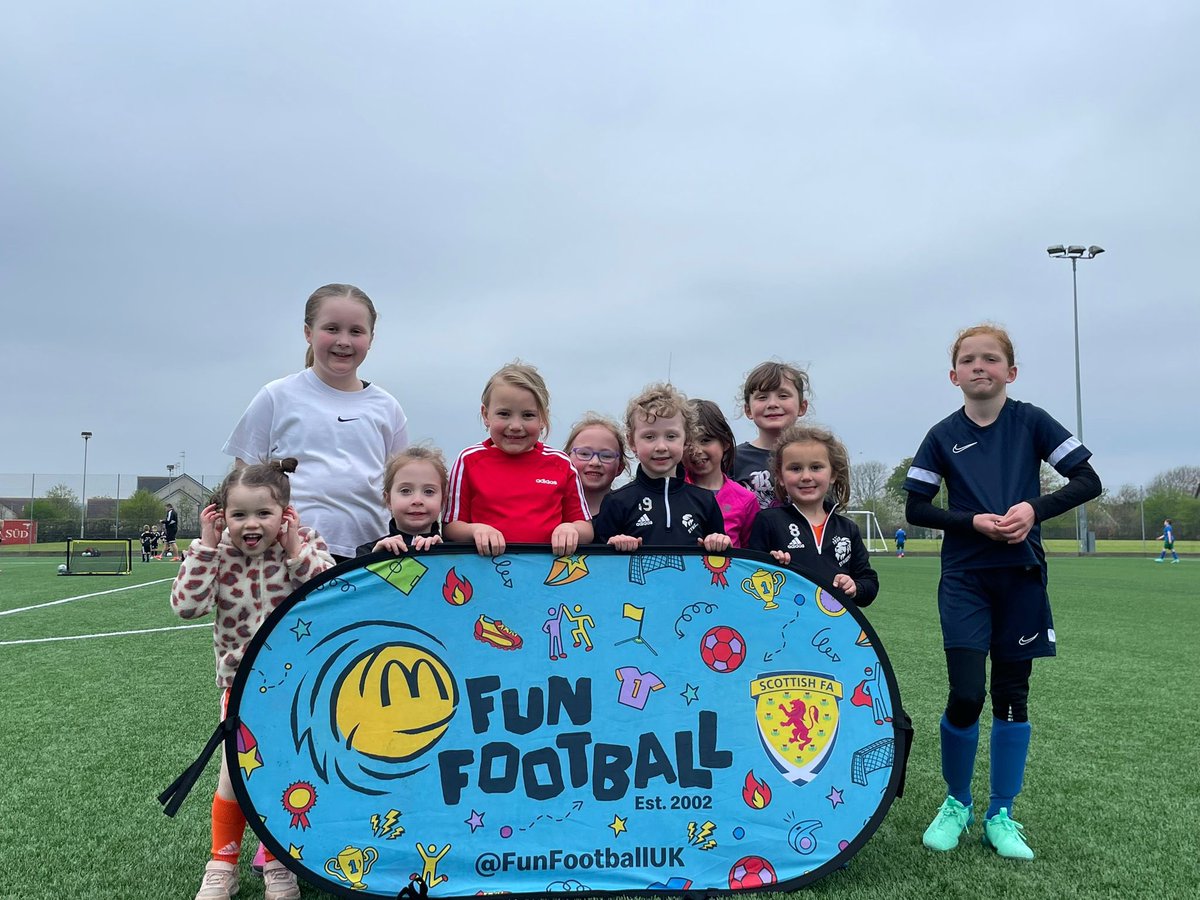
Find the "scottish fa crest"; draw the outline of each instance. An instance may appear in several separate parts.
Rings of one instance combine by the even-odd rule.
[[[756,701],[755,716],[762,745],[780,773],[792,783],[806,784],[814,779],[830,756],[836,742],[839,722],[839,702],[843,695],[842,683],[821,674],[809,672],[776,672],[760,675],[752,681],[750,695]]]

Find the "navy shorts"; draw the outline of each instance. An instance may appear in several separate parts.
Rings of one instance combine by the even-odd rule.
[[[939,581],[938,602],[945,649],[969,649],[991,654],[993,659],[1022,660],[1056,655],[1056,641],[1044,571],[1040,566],[1027,566],[943,572]]]

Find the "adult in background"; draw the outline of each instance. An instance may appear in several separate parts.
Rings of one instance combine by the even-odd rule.
[[[164,519],[160,521],[164,528],[165,547],[163,555],[177,561],[181,559],[176,542],[178,527],[178,514],[172,503],[168,502],[165,504],[166,510]]]

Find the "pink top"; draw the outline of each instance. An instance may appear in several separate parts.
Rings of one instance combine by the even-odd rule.
[[[715,492],[715,498],[722,513],[725,526],[725,534],[730,537],[732,546],[739,549],[747,547],[754,520],[760,510],[756,494],[726,476],[722,487]],[[686,479],[689,483],[694,483],[689,474]]]

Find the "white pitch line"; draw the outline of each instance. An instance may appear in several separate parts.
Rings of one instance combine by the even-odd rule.
[[[4,641],[0,641],[0,646],[5,646],[98,638],[133,635],[201,628],[213,628],[211,623],[194,624],[125,631],[32,639],[27,639]]]
[[[48,607],[83,599],[136,589],[146,586],[159,584],[174,580],[172,577],[109,590],[71,597],[15,609],[0,611],[0,616],[10,615],[16,613]]]

